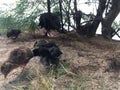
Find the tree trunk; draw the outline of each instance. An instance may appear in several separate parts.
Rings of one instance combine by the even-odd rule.
[[[74,0],[74,9],[76,13],[77,11],[77,2],[78,1]]]
[[[102,19],[102,16],[105,9],[106,1],[108,0],[99,0],[99,6],[98,4],[97,14],[94,19],[93,22],[89,22],[84,25],[80,27],[81,29],[79,32],[79,34],[84,35],[88,37],[92,37],[95,36],[96,32],[97,29]]]
[[[109,11],[105,18],[103,19],[102,24],[102,33],[104,37],[108,37],[112,38],[112,33],[113,35],[114,31],[111,26],[113,22],[118,15],[120,11],[120,0],[112,0],[112,6]]]
[[[89,37],[95,36],[96,32],[97,29],[102,19],[102,16],[105,9],[106,1],[108,0],[99,0],[99,4],[96,17],[95,18],[93,21],[93,22],[90,27],[88,31],[88,36],[91,36]]]
[[[63,22],[62,9],[62,0],[59,0],[60,13],[61,26],[62,32],[64,32],[63,26]]]
[[[82,16],[82,12],[79,10],[78,12],[77,7],[77,0],[74,0],[74,10],[75,12],[73,17],[75,24],[76,32],[80,34],[81,36],[81,25],[80,24]]]
[[[50,15],[51,11],[50,4],[50,0],[47,0],[47,6],[48,12]]]
[[[74,16],[75,28],[77,28],[77,22],[76,24],[77,17],[76,19],[77,7],[77,2],[78,1],[74,0],[74,9],[75,13],[74,11]]]
[[[66,10],[67,19],[68,27],[68,31],[70,31],[70,14],[69,9],[67,12]]]
[[[120,0],[112,0],[112,6],[109,12],[105,18],[104,19],[105,25],[106,23],[108,27],[108,25],[111,26],[112,24],[112,23],[118,15],[120,11]]]

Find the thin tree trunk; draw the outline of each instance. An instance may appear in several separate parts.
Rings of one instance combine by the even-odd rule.
[[[109,11],[105,18],[103,19],[102,24],[102,34],[103,36],[108,38],[112,38],[113,35],[111,35],[115,32],[113,28],[112,30],[112,26],[111,28],[113,22],[118,15],[120,11],[120,0],[112,0],[112,6]]]
[[[104,17],[104,22],[102,22],[108,26],[111,26],[113,22],[118,15],[120,11],[120,0],[112,0],[112,6],[109,12],[105,18]]]
[[[51,12],[50,1],[51,0],[47,0],[47,6],[48,12],[50,15]]]
[[[68,23],[68,32],[70,29],[70,23],[71,25],[70,20],[70,8],[71,0],[69,0],[68,7],[68,9],[66,13],[67,15],[67,17],[68,21],[67,19]]]
[[[63,26],[63,22],[62,9],[62,0],[59,0],[60,13],[60,17],[61,23],[62,32],[64,32]]]
[[[78,1],[74,0],[74,11],[75,9],[74,17],[75,27],[77,30],[77,26],[76,19],[77,21],[76,17],[77,7],[77,2]]]
[[[69,10],[65,13],[67,14],[67,18],[68,28],[68,32],[70,29],[70,18],[69,13],[70,15]]]
[[[106,2],[108,0],[99,0],[99,4],[96,17],[95,18],[93,21],[93,22],[88,31],[88,34],[90,37],[95,36],[96,32],[97,29],[102,19],[103,11],[104,13]]]
[[[77,2],[78,1],[74,0],[74,9],[76,13],[77,11]]]

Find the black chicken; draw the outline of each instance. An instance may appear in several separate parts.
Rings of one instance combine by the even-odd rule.
[[[42,65],[43,64],[47,66],[53,65],[58,66],[60,57],[62,53],[58,46],[53,42],[47,42],[44,40],[38,40],[40,41],[36,41],[34,45],[35,46],[37,46],[37,48],[33,50],[33,51],[35,55],[33,56],[40,56],[41,58]],[[45,43],[42,42],[45,41]]]
[[[21,30],[17,29],[11,29],[11,30],[7,32],[7,37],[9,38],[16,39],[19,35],[21,32]]]
[[[9,73],[14,69],[21,66],[24,68],[24,67],[29,61],[33,56],[33,52],[31,51],[32,50],[26,47],[20,47],[18,48],[17,48],[11,51],[9,56],[7,60],[7,61],[4,62],[1,67],[1,71],[5,78],[6,78]]]

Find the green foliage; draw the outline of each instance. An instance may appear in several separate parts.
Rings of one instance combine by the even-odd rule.
[[[27,29],[26,28],[31,30],[29,31],[33,30],[33,31],[38,28],[37,25],[37,23],[35,23],[35,20],[43,10],[40,8],[40,5],[43,0],[33,0],[35,1],[31,0],[20,0],[17,4],[16,8],[14,9],[15,11],[15,15],[17,19],[18,22],[22,22],[21,25],[23,28],[23,29]]]
[[[8,11],[2,12],[4,11],[0,11],[1,15],[0,13],[0,25],[2,29],[17,28],[24,30],[25,29],[29,30],[30,32],[38,29],[38,24],[35,19],[39,17],[41,13],[47,12],[47,0],[19,0],[17,3],[15,8]],[[74,26],[73,17],[74,9],[73,4],[74,0],[62,0],[62,9],[63,21],[64,25],[68,26],[68,17],[67,13],[69,10],[70,20],[71,26]],[[51,11],[54,12],[59,12],[59,0],[51,0]],[[99,2],[98,0],[85,0],[85,3],[83,4],[91,5],[95,4]],[[90,14],[86,15],[87,14],[83,14],[82,17],[83,20],[85,21],[89,21],[90,19]],[[119,25],[115,26],[117,25],[115,24],[112,25],[116,27]],[[77,0],[77,4],[78,3],[81,1]],[[79,3],[78,8],[80,5]],[[77,9],[80,10],[80,8]]]
[[[33,29],[33,31],[38,28],[37,23],[35,21],[36,19],[44,9],[45,8],[39,5],[45,0],[19,0],[17,3],[15,8],[11,10],[10,9],[7,13],[6,10],[2,16],[1,14],[0,21],[3,21],[1,22],[0,22],[0,26],[4,29],[15,28],[24,29],[22,30],[26,29],[32,31]],[[5,14],[8,13],[10,14]]]
[[[47,12],[47,1],[43,0],[19,0],[17,3],[15,8],[7,12],[11,14],[10,15],[5,13],[4,12],[4,17],[0,17],[2,18],[1,22],[2,21],[0,24],[2,27],[6,29],[11,28],[18,28],[23,30],[26,29],[30,31],[30,32],[35,30],[38,29],[37,22],[35,22],[36,18],[39,17],[40,14],[44,12]],[[72,2],[72,0],[63,0],[62,2],[63,16],[64,22],[67,26],[68,21],[67,23],[67,17],[66,12],[69,11],[69,12],[72,16],[73,9],[72,11],[72,7],[70,7],[70,6]],[[59,0],[51,0],[51,11],[54,12],[59,12]],[[70,17],[72,17],[71,15]]]
[[[18,24],[16,18],[14,18],[14,17],[10,15],[11,16],[1,16],[0,19],[1,23],[0,21],[0,26],[2,30],[1,32],[4,33],[8,32],[6,31],[12,28],[17,28],[21,29],[19,23]]]
[[[55,6],[53,9],[53,12],[59,12],[59,6]]]
[[[115,20],[112,25],[113,28],[115,29],[120,28],[120,21],[116,22]]]

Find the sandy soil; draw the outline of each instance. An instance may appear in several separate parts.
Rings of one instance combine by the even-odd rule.
[[[86,85],[85,89],[78,88],[76,89],[71,89],[65,88],[65,85],[71,85],[71,83],[73,83],[74,79],[76,83],[78,81],[73,77],[74,75],[70,76],[72,75],[65,74],[53,81],[53,84],[54,82],[57,89],[54,90],[120,90],[120,42],[110,40],[106,40],[99,36],[89,39],[76,36],[78,35],[71,34],[67,34],[69,35],[59,38],[46,38],[46,40],[51,41],[51,40],[57,43],[61,49],[63,53],[61,60],[61,62],[65,62],[68,67],[70,72],[74,73],[76,75],[81,75],[88,78],[89,76],[90,80],[89,80],[84,84]],[[35,41],[35,39],[30,40],[26,41],[18,41],[14,42],[9,39],[8,39],[5,37],[0,37],[0,64],[2,64],[8,57],[10,51],[15,48],[20,46],[24,46],[29,47],[32,49],[33,48],[33,44]],[[9,84],[9,83],[17,78],[17,77],[21,72],[21,68],[18,68],[11,73],[9,74],[7,79],[4,79],[3,75],[0,72],[0,90],[14,90],[7,87],[5,86]],[[32,64],[30,63],[25,67],[36,67],[36,63],[39,62],[39,58],[37,57],[32,60],[31,59]],[[82,84],[77,83],[75,84],[77,85],[78,84],[78,86]],[[26,90],[28,89],[23,89]]]

